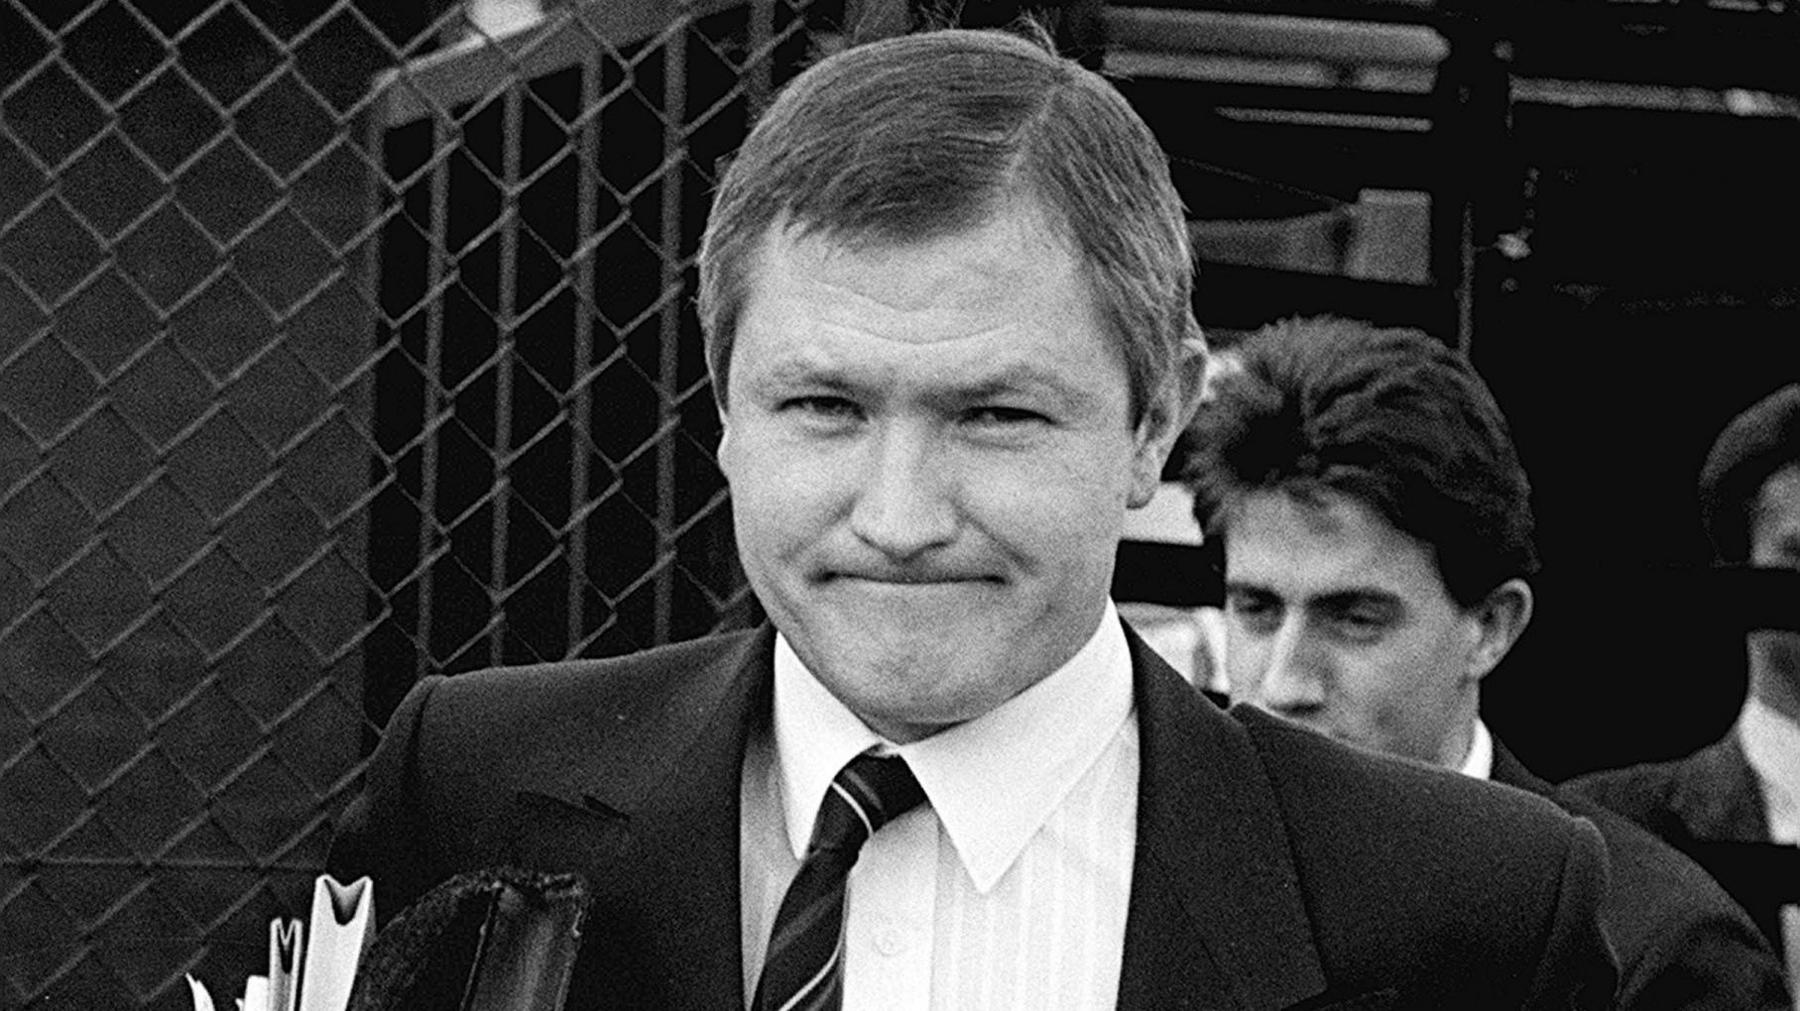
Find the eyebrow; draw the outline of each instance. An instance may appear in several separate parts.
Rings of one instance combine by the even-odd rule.
[[[1338,609],[1361,604],[1370,603],[1386,606],[1400,606],[1404,603],[1397,595],[1388,590],[1376,587],[1348,587],[1316,596],[1306,598],[1303,602],[1304,606]],[[1278,598],[1287,601],[1284,596],[1267,585],[1228,579],[1223,584],[1227,594],[1235,592]]]
[[[755,385],[789,386],[806,384],[851,385],[841,374],[841,370],[834,366],[799,356],[788,356],[755,371],[746,370],[746,381]]]
[[[1085,404],[1093,399],[1093,395],[1085,390],[1067,383],[1057,374],[1027,363],[1021,363],[1009,367],[994,375],[983,377],[978,381],[958,389],[957,394],[968,399],[980,400],[1013,393],[1044,392],[1069,402]]]
[[[956,401],[976,401],[1017,393],[1044,393],[1073,406],[1084,406],[1095,400],[1092,393],[1068,382],[1057,373],[1028,362],[1018,362],[966,384],[959,383],[933,394],[933,399]],[[781,358],[746,378],[753,387],[783,387],[813,385],[850,390],[872,385],[884,385],[860,380],[841,367],[803,354]]]
[[[1359,588],[1322,595],[1310,601],[1311,605],[1334,611],[1359,606],[1371,605],[1390,610],[1401,610],[1405,604],[1399,596],[1388,591],[1368,588]]]

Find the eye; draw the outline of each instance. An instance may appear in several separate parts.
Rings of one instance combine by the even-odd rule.
[[[967,419],[975,424],[995,426],[1011,426],[1044,423],[1048,423],[1050,419],[1041,413],[1027,408],[1005,405],[990,405],[977,406],[969,410],[966,415]]]
[[[805,395],[788,398],[780,402],[780,410],[785,413],[793,413],[811,420],[842,422],[856,420],[862,418],[862,409],[855,401],[841,396],[831,395]]]
[[[1349,606],[1331,614],[1331,626],[1342,639],[1354,642],[1371,642],[1383,636],[1393,624],[1394,615],[1386,609],[1372,606]]]
[[[1273,595],[1243,590],[1232,590],[1227,593],[1225,604],[1228,615],[1247,631],[1259,634],[1269,634],[1279,627],[1281,616],[1280,602]]]

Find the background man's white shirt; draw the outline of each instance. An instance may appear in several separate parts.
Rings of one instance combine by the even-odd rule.
[[[1494,753],[1492,735],[1483,721],[1478,718],[1474,724],[1470,748],[1459,770],[1462,774],[1486,781],[1491,778]]]
[[[1800,845],[1800,762],[1800,726],[1751,696],[1746,701],[1735,726],[1747,759],[1757,776],[1765,805],[1771,842],[1788,845]],[[1800,906],[1790,904],[1781,908],[1781,925],[1786,968],[1789,980],[1800,980]],[[1800,991],[1796,991],[1796,1007],[1800,1007]]]

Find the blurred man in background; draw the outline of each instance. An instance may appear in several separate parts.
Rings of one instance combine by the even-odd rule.
[[[1495,737],[1479,716],[1480,685],[1525,630],[1534,605],[1529,579],[1536,565],[1528,484],[1496,402],[1465,359],[1420,332],[1377,329],[1349,321],[1320,319],[1278,323],[1232,350],[1240,368],[1216,384],[1190,427],[1195,511],[1206,535],[1223,546],[1228,684],[1231,696],[1360,747],[1400,756],[1547,796],[1601,828],[1614,872],[1602,913],[1621,965],[1621,1008],[1774,1008],[1787,1006],[1779,965],[1746,915],[1700,868],[1635,825],[1590,803],[1564,795],[1530,773]]]
[[[1641,823],[1716,871],[1776,944],[1784,947],[1790,983],[1800,978],[1800,914],[1790,902],[1800,891],[1800,860],[1760,844],[1800,845],[1800,632],[1764,629],[1748,633],[1748,693],[1737,722],[1723,738],[1683,759],[1597,773],[1571,781],[1571,787]],[[1702,517],[1720,563],[1783,570],[1800,570],[1800,385],[1787,385],[1748,408],[1722,430],[1703,465],[1698,486]]]

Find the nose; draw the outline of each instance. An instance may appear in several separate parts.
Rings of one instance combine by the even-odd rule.
[[[874,450],[866,461],[851,516],[852,529],[861,540],[895,560],[906,560],[950,541],[956,533],[957,517],[949,485],[934,439],[925,426],[900,423],[884,426],[873,443]]]
[[[1328,659],[1320,646],[1308,632],[1302,615],[1290,613],[1272,638],[1268,640],[1255,700],[1265,709],[1286,716],[1300,718],[1312,715],[1322,708],[1326,700]]]

